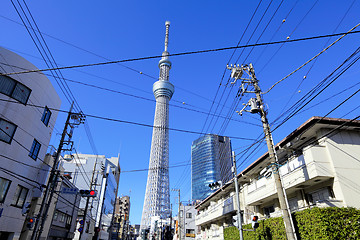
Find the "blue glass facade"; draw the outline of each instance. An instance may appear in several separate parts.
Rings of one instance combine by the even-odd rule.
[[[216,135],[208,134],[194,141],[191,148],[192,164],[192,200],[202,200],[209,196],[213,191],[209,188],[209,184],[220,180],[224,183],[228,181],[231,177],[231,163],[232,165],[231,156],[232,151],[231,148],[231,143],[229,138]]]

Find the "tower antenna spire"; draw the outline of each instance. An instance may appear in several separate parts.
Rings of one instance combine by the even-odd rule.
[[[167,52],[168,47],[169,33],[170,21],[166,21],[165,24],[166,28],[165,41],[165,50],[163,51]]]

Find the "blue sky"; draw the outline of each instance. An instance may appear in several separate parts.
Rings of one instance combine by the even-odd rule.
[[[347,31],[359,23],[360,1],[345,1],[324,0],[314,1],[306,0],[272,1],[266,0],[262,1],[248,29],[244,31],[260,1],[41,1],[37,0],[27,2],[29,8],[46,41],[59,66],[66,66],[102,62],[106,59],[118,60],[158,55],[162,53],[164,46],[165,20],[171,21],[169,52],[174,53],[235,46],[245,33],[240,44],[285,40],[288,35],[292,39]],[[233,50],[170,57],[173,66],[170,72],[170,81],[176,86],[170,109],[170,128],[219,134],[235,137],[256,138],[262,133],[262,128],[241,121],[260,124],[259,116],[247,114],[240,116],[229,109],[235,100],[237,85],[232,88],[226,85],[230,71],[224,72]],[[62,70],[69,86],[84,113],[132,122],[152,125],[155,108],[152,85],[159,75],[158,58],[118,64]],[[148,127],[116,122],[111,122],[87,117],[97,152],[108,157],[120,155],[121,174],[119,195],[131,195],[131,208],[130,219],[132,224],[140,224],[147,176],[147,171],[134,171],[148,168],[152,130]],[[269,122],[273,123],[276,118],[328,75],[359,46],[360,33],[347,36],[330,48],[314,62],[307,65],[263,96],[268,112]],[[328,43],[328,38],[290,43],[259,47],[236,50],[230,63],[253,63],[261,88],[265,90],[300,66],[338,38],[333,36]],[[360,81],[359,63],[355,63],[350,69],[304,108],[326,101],[294,116],[273,133],[274,141],[280,140],[312,116],[323,116],[356,90],[358,86],[342,92]],[[46,67],[30,37],[10,1],[1,1],[0,27],[2,31],[1,46],[17,52],[41,69]],[[201,135],[170,131],[170,166],[190,163],[191,155],[190,149],[192,141]],[[187,166],[170,168],[170,188],[181,188],[181,201],[191,200],[191,167]],[[77,152],[94,154],[83,126],[75,130],[74,139]],[[328,116],[341,117],[356,107],[360,99],[356,95]],[[216,94],[216,99],[212,112],[225,117],[229,112],[231,119],[224,132],[220,130],[225,118],[206,118]],[[241,170],[265,152],[265,144],[261,149],[248,158],[237,159]],[[233,148],[238,154],[253,141],[232,139]],[[54,79],[50,78],[62,99],[62,110],[68,110],[70,106],[55,83]],[[72,82],[76,81],[134,95],[130,96]],[[65,114],[59,114],[56,129],[60,132],[65,121]],[[177,192],[171,192],[172,207],[177,210]],[[248,93],[241,101],[237,110],[252,96]],[[58,146],[59,136],[55,134],[51,144]],[[345,118],[352,118],[360,114],[356,109]],[[326,99],[337,93],[335,97]]]

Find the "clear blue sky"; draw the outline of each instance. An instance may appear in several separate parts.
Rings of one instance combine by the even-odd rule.
[[[165,20],[171,21],[170,32],[169,53],[175,53],[234,46],[238,43],[260,1],[44,1],[34,0],[27,3],[30,10],[45,38],[58,65],[63,66],[102,62],[100,56],[115,60],[160,55],[164,46]],[[175,92],[171,104],[192,109],[196,111],[170,106],[170,127],[198,132],[202,131],[236,137],[256,138],[262,133],[262,128],[240,122],[244,121],[260,124],[259,116],[246,114],[241,117],[231,110],[231,120],[224,131],[220,131],[224,118],[209,118],[204,128],[207,115],[203,113],[209,111],[218,88],[219,92],[215,101],[225,106],[211,108],[214,113],[225,117],[235,100],[237,85],[231,88],[225,84],[229,77],[229,71],[223,74],[233,50],[218,52],[169,57],[174,65],[170,72],[170,80],[175,86]],[[158,76],[159,70],[157,66],[159,58],[130,62],[122,65],[116,64],[67,70],[61,70],[65,78],[142,97],[138,98],[87,86],[69,81],[67,82],[83,111],[87,114],[152,125],[155,107],[152,85]],[[359,23],[360,2],[356,0],[347,13],[352,1],[319,0],[283,1],[278,11],[274,14],[281,1],[273,1],[260,23],[260,19],[271,1],[263,0],[260,5],[240,44],[274,41],[285,40],[288,35],[292,39],[347,31]],[[131,195],[131,208],[130,219],[132,224],[140,224],[147,176],[147,171],[126,172],[148,168],[152,130],[148,127],[100,120],[88,117],[88,122],[98,153],[110,157],[120,155],[121,175],[119,195]],[[309,64],[277,86],[263,97],[269,114],[269,121],[273,122],[281,113],[293,104],[330,73],[359,46],[360,34],[354,34],[345,37],[319,57],[315,64]],[[252,62],[263,91],[314,56],[338,37],[333,37],[328,44],[328,39],[312,40],[285,44],[254,48],[246,60],[251,48],[236,51],[231,62],[240,64]],[[46,67],[25,28],[10,1],[1,1],[0,10],[1,45],[22,55],[41,69]],[[310,117],[324,115],[356,90],[356,86],[292,118],[274,132],[274,141],[278,142]],[[190,144],[200,135],[170,131],[170,166],[190,163]],[[359,64],[355,63],[350,69],[306,107],[311,106],[359,82],[360,78]],[[181,188],[181,201],[188,201],[191,197],[191,166],[170,168],[170,188]],[[75,146],[78,152],[93,154],[83,126],[74,133]],[[360,100],[357,95],[328,116],[341,117],[357,106]],[[238,164],[242,163],[241,170],[265,152],[265,145],[246,160],[238,158]],[[253,142],[233,139],[233,148],[237,154]],[[50,78],[62,99],[62,110],[68,110],[70,105],[61,93],[54,80]],[[65,114],[59,114],[56,127],[61,132],[65,119]],[[172,208],[177,209],[176,193],[171,192]],[[352,118],[359,114],[359,110],[355,110],[345,117]],[[58,146],[59,136],[53,138],[51,144]],[[243,102],[252,97],[249,93],[241,101],[238,110]],[[66,43],[71,44],[99,55],[94,55]],[[260,36],[273,15],[274,16],[261,37]],[[257,28],[250,40],[249,39],[258,24]],[[307,78],[302,82],[304,74]]]

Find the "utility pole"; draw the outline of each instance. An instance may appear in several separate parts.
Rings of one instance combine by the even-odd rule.
[[[72,113],[73,105],[75,103],[72,103],[67,118],[62,134],[61,138],[54,160],[52,168],[50,174],[48,183],[46,187],[40,208],[38,216],[36,219],[33,234],[32,232],[31,240],[36,240],[40,239],[47,216],[51,201],[57,185],[59,173],[58,166],[59,160],[64,147],[64,145],[67,145],[71,148],[65,150],[71,150],[73,143],[71,140],[73,132],[74,127],[84,122],[85,118],[81,113]],[[70,125],[70,130],[68,133],[68,128]]]
[[[172,191],[177,191],[178,193],[178,205],[179,203],[178,212],[179,210],[178,217],[178,232],[179,240],[181,240],[181,226],[180,221],[181,223],[180,218],[180,202],[181,204],[180,199],[180,189],[172,189]]]
[[[294,226],[288,206],[285,189],[283,187],[280,176],[279,171],[278,163],[276,155],[271,132],[267,117],[265,112],[261,95],[261,90],[258,84],[254,69],[251,63],[248,65],[241,65],[227,66],[227,68],[231,70],[231,78],[235,78],[235,81],[231,83],[233,84],[239,79],[241,79],[241,89],[239,94],[242,95],[245,93],[255,93],[256,98],[251,98],[241,111],[238,112],[241,116],[243,111],[246,111],[252,113],[258,113],[260,114],[268,150],[269,156],[271,163],[272,175],[273,173],[277,193],[279,201],[281,211],[282,211],[286,234],[288,240],[297,240],[296,236]],[[246,72],[250,78],[244,78],[241,76]],[[245,110],[246,106],[250,106],[250,111]],[[254,89],[248,90],[249,87]]]
[[[243,240],[242,220],[241,213],[240,205],[239,194],[237,178],[237,171],[236,164],[235,153],[233,150],[232,154],[233,162],[232,170],[234,177],[234,182],[236,195],[237,211],[237,221],[239,226],[238,228],[239,232],[240,240]]]

